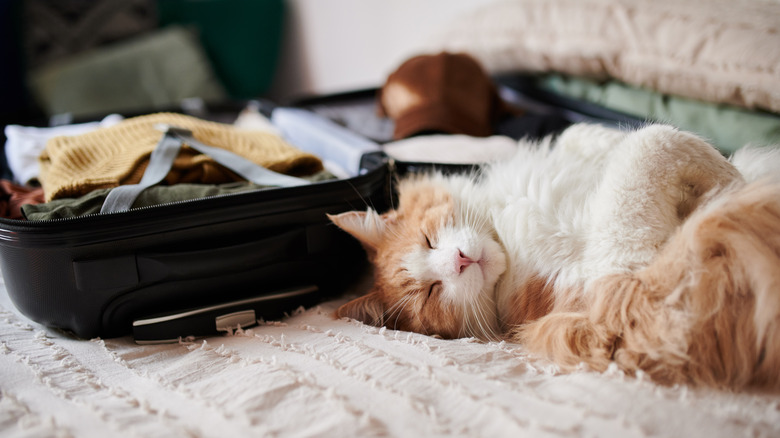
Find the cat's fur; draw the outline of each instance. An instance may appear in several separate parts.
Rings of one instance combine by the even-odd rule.
[[[778,385],[780,377],[780,182],[747,183],[740,172],[703,139],[661,124],[626,133],[594,125],[574,125],[552,143],[521,144],[513,161],[494,164],[480,175],[443,176],[436,174],[409,178],[399,183],[399,207],[381,215],[371,210],[334,215],[331,219],[362,242],[374,267],[374,287],[369,293],[342,306],[336,313],[371,324],[451,338],[470,336],[485,340],[508,339],[551,358],[565,370],[584,362],[599,371],[614,362],[630,374],[641,370],[664,383],[698,383],[736,387],[752,384]],[[762,171],[753,169],[749,179],[760,177]]]

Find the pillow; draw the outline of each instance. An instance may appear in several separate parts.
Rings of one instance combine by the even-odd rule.
[[[424,47],[430,51],[446,50],[467,52],[479,59],[489,72],[557,72],[599,79],[615,78],[627,83],[665,93],[709,101],[780,112],[780,2],[767,0],[499,0],[450,23],[434,35]]]
[[[190,30],[180,27],[169,27],[146,35],[79,54],[37,69],[31,73],[30,84],[33,93],[47,114],[71,113],[74,117],[99,115],[112,112],[129,113],[142,113],[171,108],[180,104],[184,98],[198,97],[210,102],[226,99],[226,93],[214,74],[210,64],[195,34]]]

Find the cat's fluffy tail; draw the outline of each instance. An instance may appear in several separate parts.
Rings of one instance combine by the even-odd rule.
[[[597,281],[588,292],[589,309],[580,313],[554,313],[516,330],[515,340],[525,343],[530,350],[545,354],[566,369],[571,369],[583,362],[598,370],[605,370],[612,361],[630,374],[641,370],[661,383],[684,383],[739,388],[753,385],[780,388],[780,182],[762,181],[727,191],[694,213],[671,240],[651,265],[636,273],[610,276]]]

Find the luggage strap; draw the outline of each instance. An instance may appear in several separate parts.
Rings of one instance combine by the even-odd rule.
[[[249,181],[259,185],[289,187],[310,184],[308,180],[274,172],[230,151],[205,145],[194,138],[191,131],[182,128],[165,125],[158,126],[164,133],[161,139],[151,154],[148,165],[140,182],[136,184],[121,185],[112,189],[108,194],[101,209],[100,214],[121,212],[129,210],[142,191],[161,182],[169,172],[182,145],[185,144],[191,148],[210,157],[216,162],[229,169]]]

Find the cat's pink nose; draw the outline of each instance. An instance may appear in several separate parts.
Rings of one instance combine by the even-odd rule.
[[[459,250],[456,256],[455,261],[455,268],[456,272],[461,273],[465,270],[465,268],[476,262],[463,253],[463,252]]]

